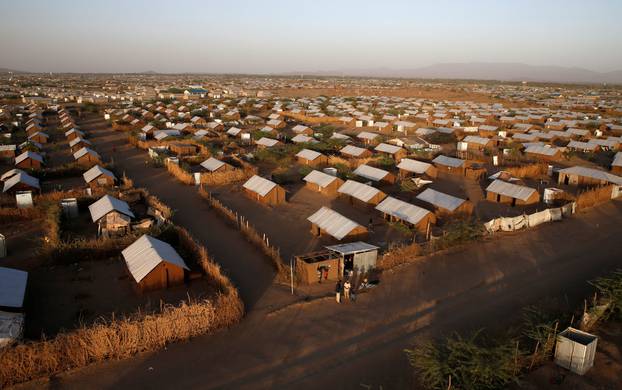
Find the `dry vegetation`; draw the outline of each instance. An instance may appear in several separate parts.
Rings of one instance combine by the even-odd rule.
[[[588,208],[610,201],[613,189],[613,185],[608,185],[595,188],[581,192],[576,196],[577,210],[580,210]]]

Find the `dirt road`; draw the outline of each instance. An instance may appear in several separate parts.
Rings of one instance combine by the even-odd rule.
[[[520,309],[550,296],[564,296],[571,302],[579,303],[589,289],[585,281],[622,265],[622,248],[619,241],[622,220],[622,202],[614,202],[561,222],[544,225],[536,229],[474,245],[427,259],[419,263],[403,266],[384,274],[382,284],[370,293],[360,295],[356,303],[338,305],[330,298],[290,307],[271,314],[263,310],[255,310],[239,325],[216,334],[196,338],[189,342],[171,345],[162,351],[119,362],[110,362],[56,377],[47,384],[50,388],[82,389],[87,388],[115,389],[124,388],[342,388],[361,389],[363,385],[373,388],[413,388],[413,383],[402,350],[416,341],[455,330],[464,331],[482,327],[501,329],[517,317]],[[173,187],[161,169],[149,177],[141,168],[136,183],[147,187],[178,210],[175,218],[190,229],[226,266],[247,296],[274,289],[267,284],[256,287],[253,275],[247,276],[232,263],[237,257],[227,255],[230,250],[252,259],[253,267],[265,272],[252,250],[239,241],[230,248],[222,248],[231,238],[220,233],[226,228],[202,206],[194,203],[194,191],[188,186]],[[139,153],[131,150],[124,153],[129,174],[134,173],[132,166],[145,166]],[[260,300],[272,304],[278,293],[263,295]],[[40,387],[43,383],[32,383],[23,387]]]

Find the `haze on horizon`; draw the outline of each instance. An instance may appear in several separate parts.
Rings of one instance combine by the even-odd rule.
[[[423,1],[391,0],[381,1],[325,0],[290,2],[272,0],[258,1],[245,0],[215,1],[114,1],[30,0],[18,1],[0,0],[0,68],[40,72],[141,72],[151,70],[166,73],[188,72],[223,73],[282,73],[384,68],[408,69],[448,62],[507,62],[584,68],[604,72],[622,69],[622,52],[620,48],[622,1],[479,1]]]

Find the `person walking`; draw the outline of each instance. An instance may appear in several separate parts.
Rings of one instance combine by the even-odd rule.
[[[348,300],[350,299],[350,293],[351,285],[348,279],[344,284],[343,286],[344,296],[345,299]]]
[[[335,288],[336,298],[336,302],[339,303],[340,303],[341,298],[342,286],[341,280],[338,280],[338,281]]]
[[[317,269],[318,283],[321,283],[322,281],[322,276],[323,272],[322,268],[319,268]]]

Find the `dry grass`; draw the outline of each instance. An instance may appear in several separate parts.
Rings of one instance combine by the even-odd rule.
[[[60,372],[85,366],[97,362],[127,358],[141,352],[158,350],[169,343],[188,339],[236,323],[242,316],[241,308],[231,305],[229,296],[220,295],[210,301],[184,302],[178,307],[167,306],[157,315],[138,316],[107,322],[102,322],[67,333],[63,333],[50,340],[35,342],[29,342],[0,350],[0,387],[8,386],[44,376],[52,375]]]
[[[168,172],[172,174],[177,180],[184,184],[189,185],[195,185],[195,180],[192,174],[181,167],[177,164],[169,162],[165,164]]]
[[[384,253],[378,263],[381,270],[388,270],[402,264],[411,263],[417,260],[423,253],[422,249],[417,243],[411,243],[413,244],[393,247],[388,251]]]
[[[49,340],[27,342],[0,350],[0,387],[7,386],[81,367],[97,362],[127,358],[141,352],[158,350],[170,343],[184,340],[237,323],[244,315],[244,307],[237,290],[226,276],[222,274],[219,266],[210,258],[206,249],[198,244],[185,229],[173,226],[181,250],[195,260],[204,272],[210,286],[216,289],[211,299],[189,300],[177,306],[168,305],[163,307],[159,313],[147,315],[139,312],[130,317],[99,322],[70,332],[62,333]],[[135,236],[117,240],[98,240],[98,242],[84,241],[72,244],[75,248],[100,250],[109,249],[116,253]],[[48,210],[55,216],[60,207],[54,203]],[[160,201],[145,194],[152,203]],[[60,245],[58,250],[67,249],[66,245]]]
[[[585,191],[579,193],[576,197],[577,210],[580,210],[588,208],[610,201],[613,189],[613,185],[608,185],[595,188]]]
[[[547,174],[548,164],[538,163],[515,167],[507,167],[501,168],[505,171],[509,172],[513,176],[519,178],[537,178],[543,175]]]

